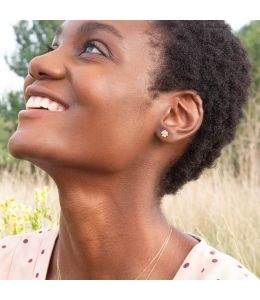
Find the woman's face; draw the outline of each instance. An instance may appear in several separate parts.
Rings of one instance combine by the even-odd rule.
[[[51,162],[64,166],[97,170],[110,171],[120,170],[146,155],[149,146],[152,141],[155,121],[152,111],[144,108],[151,99],[147,89],[150,84],[150,76],[154,66],[154,60],[149,43],[149,36],[144,32],[150,28],[150,21],[65,21],[53,41],[53,51],[34,58],[30,63],[28,75],[25,80],[24,93],[26,102],[32,96],[39,96],[63,103],[67,108],[62,111],[53,111],[41,109],[36,109],[20,113],[17,131],[12,136],[9,141],[9,150],[15,157],[29,160],[35,163]]]

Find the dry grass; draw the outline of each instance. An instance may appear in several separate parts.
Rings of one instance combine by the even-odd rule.
[[[220,171],[220,168],[206,172],[198,181],[188,183],[179,194],[174,196],[169,195],[165,196],[162,201],[162,209],[169,222],[183,231],[193,233],[203,237],[213,246],[236,258],[244,264],[249,269],[260,277],[260,255],[259,251],[260,245],[260,196],[259,186],[252,189],[246,182],[241,181],[229,176],[228,172],[224,173]]]

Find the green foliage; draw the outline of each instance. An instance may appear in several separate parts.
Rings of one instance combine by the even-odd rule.
[[[11,91],[7,96],[8,101],[3,101],[3,99],[0,103],[0,114],[5,122],[3,125],[3,129],[6,130],[9,134],[13,133],[16,129],[18,124],[17,119],[18,112],[23,109],[25,109],[25,105],[23,96],[22,92],[16,91],[15,92]]]
[[[4,201],[0,203],[0,239],[6,236],[13,235],[35,231],[46,226],[49,227],[55,226],[59,224],[57,220],[55,220],[51,214],[50,209],[47,202],[47,197],[50,191],[49,187],[45,186],[43,190],[35,189],[34,194],[34,206],[26,205],[22,203],[17,203],[13,197],[8,198],[4,199]]]
[[[3,167],[9,164],[14,164],[15,160],[8,152],[7,150],[7,146],[5,144],[1,144],[0,142],[0,167]]]
[[[5,129],[5,122],[3,118],[3,116],[2,118],[0,113],[0,145],[6,140],[8,135],[6,130]]]
[[[6,57],[6,60],[10,68],[18,75],[24,77],[28,74],[27,73],[29,63],[33,57],[43,54],[51,43],[53,39],[57,27],[63,22],[58,20],[46,20],[24,21],[24,20],[19,22],[13,27],[15,32],[17,45],[16,52],[11,56],[11,60]]]
[[[256,21],[252,21],[247,25],[243,27],[239,30],[237,34],[244,46],[247,51],[251,65],[251,76],[252,80],[251,87],[252,97],[258,96],[259,98],[260,88],[260,34],[260,21],[258,20]]]
[[[7,150],[7,145],[10,135],[16,130],[18,121],[17,115],[20,110],[25,108],[24,101],[23,97],[21,92],[11,92],[6,96],[8,100],[3,101],[3,97],[0,101],[0,166],[3,166],[7,164],[12,163],[13,164],[16,160],[11,156]]]
[[[9,153],[7,151],[7,143],[9,136],[8,131],[6,128],[7,126],[5,121],[3,117],[1,117],[2,115],[0,112],[0,166],[3,165],[4,165],[12,161],[13,159]]]

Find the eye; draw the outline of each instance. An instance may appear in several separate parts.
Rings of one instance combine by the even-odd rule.
[[[97,45],[96,41],[87,41],[84,46],[81,54],[85,53],[92,54],[97,54],[105,56],[108,56],[105,53],[105,51],[100,50],[100,46],[97,46]],[[47,45],[46,50],[44,53],[48,53],[55,50],[56,49],[55,45]],[[109,48],[107,51],[110,53]],[[99,41],[98,43],[101,45],[102,45]],[[105,44],[104,47],[105,48],[106,48]]]
[[[95,41],[88,41],[84,46],[82,54],[83,53],[97,54],[101,55],[106,56],[104,52],[100,50],[100,48]]]

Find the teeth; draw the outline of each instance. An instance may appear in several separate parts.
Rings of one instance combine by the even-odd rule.
[[[40,97],[35,97],[34,104],[36,105],[33,107],[40,107],[41,106],[41,102],[42,102]]]
[[[26,109],[33,108],[38,108],[43,107],[51,111],[63,111],[65,110],[64,106],[61,105],[56,102],[51,100],[47,98],[35,96],[31,96],[28,100],[26,104]]]
[[[64,109],[65,108],[61,105],[59,105],[57,109],[59,111],[63,111]]]
[[[57,111],[58,109],[59,104],[55,102],[54,102],[50,103],[50,105],[48,107],[49,110],[53,111]]]

